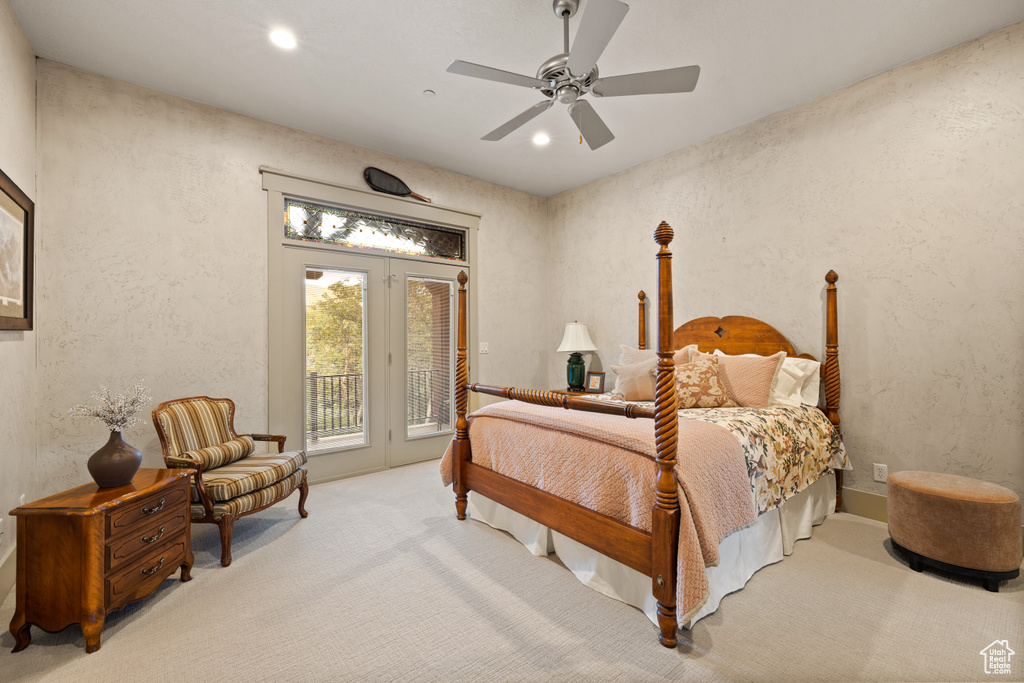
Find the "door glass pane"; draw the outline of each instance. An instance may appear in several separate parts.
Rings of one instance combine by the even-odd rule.
[[[305,274],[306,351],[305,367],[306,387],[306,449],[309,453],[366,444],[365,395],[365,295],[366,273],[336,269],[306,267]]]
[[[408,436],[422,436],[451,430],[453,423],[452,388],[452,372],[454,352],[453,335],[453,282],[409,276],[407,287],[407,394],[406,415]]]

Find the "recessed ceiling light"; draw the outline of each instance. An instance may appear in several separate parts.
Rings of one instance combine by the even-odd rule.
[[[276,29],[270,32],[270,38],[273,43],[282,48],[288,49],[292,49],[296,47],[297,43],[296,39],[292,33],[283,29]]]
[[[550,140],[549,136],[543,133],[537,133],[533,138],[533,143],[537,145],[544,145],[549,144]]]

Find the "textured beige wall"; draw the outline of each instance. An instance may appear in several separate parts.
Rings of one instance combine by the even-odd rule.
[[[565,321],[587,321],[601,352],[592,367],[610,366],[620,342],[635,342],[635,290],[654,292],[653,228],[664,218],[676,227],[676,320],[727,313],[761,316],[785,332],[799,349],[822,355],[823,274],[831,267],[839,271],[844,431],[856,469],[847,484],[867,491],[885,491],[870,481],[870,462],[885,462],[893,469],[932,469],[982,477],[1022,491],[1024,439],[1024,271],[1019,266],[1024,220],[1021,180],[1024,175],[1024,25],[1016,25],[547,201],[440,170],[233,114],[49,62],[39,61],[39,174],[40,232],[37,307],[39,325],[38,405],[39,475],[49,492],[86,480],[85,458],[103,439],[101,426],[67,420],[65,410],[102,383],[119,388],[141,375],[159,399],[202,392],[239,397],[241,429],[262,429],[266,419],[266,309],[265,202],[256,168],[262,164],[359,187],[364,165],[382,165],[437,202],[480,213],[480,340],[490,342],[491,354],[480,357],[480,378],[500,385],[557,386],[564,382],[564,354],[554,354]],[[146,452],[146,465],[159,464],[157,441],[149,424],[126,435]],[[3,403],[3,410],[30,414],[29,401]],[[24,362],[22,383],[31,397],[31,365]]]
[[[636,289],[655,293],[654,229],[663,218],[674,226],[676,324],[697,316],[736,314],[758,316],[783,331],[799,350],[823,356],[823,276],[831,267],[839,273],[843,430],[855,469],[847,485],[884,494],[884,485],[871,482],[871,462],[887,463],[890,470],[923,469],[978,477],[1024,491],[1024,154],[1024,24],[1018,24],[551,199],[556,324],[576,318],[589,323],[605,367],[616,360],[619,342],[635,343]],[[563,376],[565,359],[560,355],[549,362],[552,380]]]
[[[39,68],[40,203],[45,205],[38,297],[39,318],[47,331],[39,343],[39,472],[49,491],[89,480],[84,461],[105,439],[102,424],[68,419],[65,411],[101,384],[120,389],[136,378],[144,378],[157,401],[197,394],[233,397],[238,404],[237,427],[250,432],[267,428],[267,218],[259,165],[361,187],[363,167],[377,165],[403,178],[415,190],[438,203],[482,214],[475,285],[480,296],[479,340],[490,342],[491,354],[480,358],[480,374],[497,382],[537,386],[547,378],[547,357],[527,320],[547,320],[545,299],[547,228],[546,200],[455,174],[235,114],[40,59]],[[148,423],[132,428],[124,437],[144,451],[144,466],[158,466],[160,449],[153,426]]]
[[[14,519],[7,516],[7,512],[17,506],[21,494],[26,494],[29,501],[36,497],[35,385],[36,381],[35,359],[37,331],[0,331],[0,490],[0,516],[6,517],[3,527],[4,533],[0,538],[0,563],[13,548],[15,538]],[[36,202],[35,165],[35,56],[21,27],[7,0],[0,0],[0,167],[32,200]],[[0,580],[0,596],[4,593]],[[40,231],[36,225],[37,240]]]

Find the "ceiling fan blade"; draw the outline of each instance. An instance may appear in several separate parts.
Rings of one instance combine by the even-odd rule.
[[[555,100],[545,100],[535,105],[481,138],[482,140],[491,141],[495,141],[500,140],[512,132],[525,124],[551,107]]]
[[[573,76],[583,76],[592,70],[629,9],[628,5],[618,0],[589,0],[586,9],[580,21],[566,67]]]
[[[587,100],[578,100],[569,106],[569,113],[584,139],[593,151],[612,141],[615,137]]]
[[[549,82],[538,79],[460,60],[455,60],[446,68],[447,72],[462,75],[493,81],[531,88],[538,88],[549,87]]]
[[[678,93],[694,91],[700,72],[700,67],[695,65],[684,67],[596,79],[591,87],[591,91],[595,96],[604,97],[651,94]]]

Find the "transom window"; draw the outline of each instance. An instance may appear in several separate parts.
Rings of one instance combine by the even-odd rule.
[[[466,233],[460,230],[373,215],[286,198],[284,217],[285,234],[287,238],[301,241],[325,243],[355,248],[459,261],[466,261]]]

